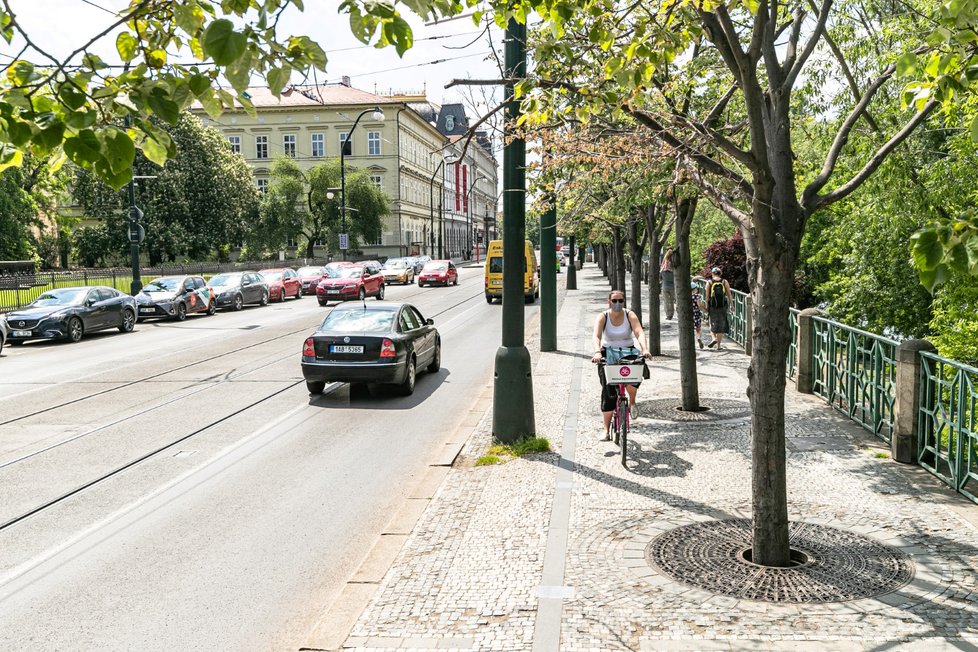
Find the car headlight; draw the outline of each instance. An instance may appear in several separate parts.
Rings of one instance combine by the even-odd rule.
[[[219,293],[218,297],[222,299],[225,299],[230,298],[233,293],[233,291],[229,290],[230,291],[226,291]]]
[[[43,319],[49,319],[58,320],[63,319],[68,316],[68,311],[62,310],[63,311],[58,311],[50,314]]]

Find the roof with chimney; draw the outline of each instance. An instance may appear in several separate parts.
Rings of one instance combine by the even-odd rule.
[[[384,105],[401,104],[396,100],[357,89],[341,83],[336,84],[300,85],[289,86],[281,92],[280,97],[276,98],[267,86],[250,87],[245,91],[255,108],[262,109],[323,106],[372,105]],[[195,103],[195,108],[200,108],[199,103]]]

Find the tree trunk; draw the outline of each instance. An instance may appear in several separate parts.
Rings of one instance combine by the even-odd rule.
[[[615,290],[615,280],[617,277],[617,272],[616,268],[617,258],[615,254],[614,244],[613,243],[609,246],[606,246],[607,272],[606,276],[607,276],[609,284]]]
[[[642,303],[641,292],[642,272],[641,274],[642,264],[641,255],[642,253],[638,239],[638,223],[636,219],[630,219],[627,226],[627,238],[629,249],[629,254],[631,261],[630,288],[631,296],[630,307],[637,317],[640,324],[642,320]]]
[[[607,254],[605,245],[601,244],[596,246],[596,253],[599,266],[603,276],[607,278],[609,274]]]
[[[677,319],[679,332],[682,409],[686,411],[696,411],[700,409],[698,390],[698,379],[696,365],[696,344],[694,334],[691,283],[691,254],[689,244],[689,234],[697,203],[696,197],[681,201],[676,207],[676,244],[672,258],[674,275]]]
[[[649,263],[647,284],[648,284],[649,309],[648,344],[650,353],[655,356],[661,355],[661,321],[660,317],[661,301],[660,295],[661,291],[659,268],[659,260],[661,253],[660,233],[661,229],[661,221],[657,216],[656,206],[652,204],[647,208],[645,216],[647,232],[649,236]]]
[[[312,236],[307,239],[306,254],[306,258],[312,261],[315,257],[314,244],[314,240]]]
[[[615,226],[612,231],[614,244],[612,254],[614,261],[614,274],[612,288],[624,292],[626,287],[625,271],[624,240],[621,226]]]

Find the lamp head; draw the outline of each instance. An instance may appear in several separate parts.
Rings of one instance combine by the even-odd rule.
[[[328,191],[326,194],[326,198],[331,200],[335,198],[335,194],[332,191]]]
[[[385,121],[385,115],[383,111],[378,107],[376,107],[371,117],[376,121]]]

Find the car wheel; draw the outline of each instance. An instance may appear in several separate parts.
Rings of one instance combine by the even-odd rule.
[[[81,320],[75,316],[69,319],[67,326],[67,337],[70,342],[79,342],[83,336],[84,328]]]
[[[318,302],[321,307],[327,307],[328,305],[328,299],[327,301],[319,300]]]
[[[493,297],[487,294],[485,297],[488,304],[492,304],[493,302]]]
[[[441,345],[439,339],[436,343],[433,357],[430,363],[427,368],[428,372],[433,373],[438,372],[440,368],[441,358]]]
[[[131,310],[125,309],[122,316],[122,321],[118,328],[120,332],[126,333],[133,332],[136,321],[135,313]]]
[[[5,341],[1,335],[0,338],[0,354],[2,354],[3,346],[4,348]]]
[[[244,305],[243,298],[240,294],[236,294],[233,300],[232,309],[235,311],[239,311],[243,309]]]
[[[415,388],[416,374],[416,360],[412,357],[408,360],[405,378],[403,382],[398,387],[398,392],[405,396],[413,394]]]
[[[424,287],[424,283],[420,281],[418,281],[418,286],[419,288],[423,288]]]
[[[376,297],[377,300],[383,300],[385,296],[385,285],[381,284],[377,294]]]
[[[284,286],[280,289],[279,297],[278,299],[280,303],[284,303],[284,302],[286,298],[286,294]]]
[[[187,309],[185,304],[179,302],[177,309],[175,317],[176,321],[185,321],[187,314]]]
[[[306,381],[306,385],[307,389],[310,394],[322,394],[325,388],[325,381]]]
[[[454,280],[453,285],[457,286],[458,284],[458,280],[457,276]]]
[[[297,288],[297,289],[295,297],[297,300],[302,298],[302,291],[301,286]]]
[[[263,291],[259,303],[260,306],[266,306],[269,302],[269,295],[267,291]]]
[[[361,287],[358,294],[358,299],[362,301],[366,298],[366,293],[365,288]]]
[[[208,316],[215,315],[217,312],[217,306],[215,298],[212,297],[208,305],[207,309],[205,313]]]

